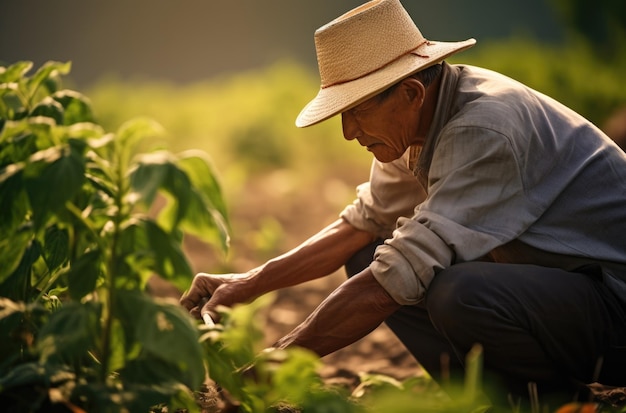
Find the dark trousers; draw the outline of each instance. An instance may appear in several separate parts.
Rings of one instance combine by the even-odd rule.
[[[435,380],[442,381],[463,377],[465,357],[477,342],[482,346],[484,377],[487,386],[490,382],[517,396],[524,397],[528,395],[528,383],[533,382],[541,394],[574,394],[588,383],[597,382],[608,385],[626,386],[626,316],[620,303],[593,272],[570,272],[559,269],[528,265],[469,262],[454,265],[438,273],[429,287],[425,300],[415,306],[404,306],[386,320],[387,324],[421,365]],[[376,243],[359,252],[345,265],[348,276],[354,275],[370,265]],[[500,388],[495,394],[502,395]]]

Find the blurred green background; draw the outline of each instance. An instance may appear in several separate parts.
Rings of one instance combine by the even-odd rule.
[[[354,186],[368,178],[370,155],[361,148],[342,139],[339,120],[335,118],[311,128],[297,129],[293,123],[299,111],[317,92],[318,80],[313,39],[313,30],[363,2],[359,1],[252,0],[225,2],[206,0],[54,0],[1,0],[0,5],[0,65],[31,59],[37,66],[48,60],[72,61],[72,71],[65,85],[91,97],[98,121],[111,131],[130,118],[147,115],[162,124],[169,133],[156,143],[177,151],[192,148],[205,150],[212,157],[220,176],[231,214],[233,251],[224,258],[189,239],[187,246],[197,271],[242,271],[293,246],[332,221],[354,195]],[[473,49],[453,57],[449,62],[475,64],[500,71],[557,99],[583,114],[619,141],[625,128],[619,114],[626,106],[626,2],[622,0],[537,0],[515,1],[487,0],[440,0],[433,2],[406,0],[402,2],[426,37],[436,40],[462,40],[473,36],[479,42]]]

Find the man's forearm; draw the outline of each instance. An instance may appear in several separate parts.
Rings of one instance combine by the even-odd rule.
[[[321,231],[317,234],[289,252],[271,260],[251,272],[250,281],[258,295],[281,288],[292,286],[327,275],[339,269],[356,252],[374,240],[374,235],[358,230],[343,220],[338,220]]]
[[[243,274],[214,275],[201,273],[196,275],[189,290],[181,299],[181,304],[195,316],[200,317],[207,313],[216,320],[220,317],[216,309],[219,305],[230,306],[235,304],[248,302],[268,292],[298,284],[327,275],[341,267],[356,252],[374,240],[373,234],[358,230],[343,220],[338,220],[293,250]]]
[[[373,276],[371,270],[367,269],[348,280],[338,288],[301,324],[274,345],[278,348],[284,348],[295,345],[309,349],[321,356],[331,353],[353,343],[369,333],[400,307],[383,288]]]

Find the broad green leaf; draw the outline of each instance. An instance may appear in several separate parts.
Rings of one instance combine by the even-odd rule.
[[[19,96],[19,85],[16,83],[0,83],[0,132],[8,120],[15,120],[15,112],[24,110],[24,106]]]
[[[43,116],[51,118],[59,125],[63,125],[64,113],[64,108],[59,102],[48,96],[45,98],[34,107],[30,113],[29,116],[33,117],[38,116]]]
[[[107,134],[103,134],[100,136],[89,136],[88,142],[90,147],[94,149],[99,149],[108,146],[112,144],[115,138],[114,134],[109,133]],[[74,125],[69,128],[79,127],[86,124],[77,124],[79,125]]]
[[[65,75],[69,73],[71,69],[71,62],[61,63],[63,62],[48,61],[41,66],[32,77],[27,80],[28,96],[31,100],[37,93],[42,84],[46,84],[47,80],[58,75]],[[50,89],[43,92],[46,95],[50,93]]]
[[[218,243],[224,251],[228,249],[229,239],[229,229],[225,218],[212,203],[211,197],[215,199],[221,198],[220,194],[213,193],[215,188],[210,182],[202,182],[198,175],[204,171],[209,171],[208,166],[200,157],[189,157],[187,161],[182,161],[185,168],[194,171],[195,178],[201,186],[200,191],[190,179],[186,171],[174,163],[175,159],[167,152],[156,152],[138,157],[136,166],[131,172],[130,179],[133,190],[132,198],[141,200],[145,205],[150,206],[154,201],[159,190],[163,191],[168,194],[167,203],[161,211],[158,217],[159,224],[168,232],[173,231],[180,225],[183,230],[198,237],[207,242]],[[200,165],[205,165],[198,171],[193,168]],[[221,200],[221,209],[225,209]],[[212,193],[206,196],[207,191]]]
[[[118,129],[116,134],[117,138],[115,141],[117,149],[119,153],[119,162],[125,166],[130,163],[130,159],[138,143],[142,140],[155,137],[162,136],[164,132],[163,128],[160,124],[153,120],[148,118],[137,118],[124,122]]]
[[[102,258],[102,252],[98,250],[92,250],[87,252],[73,261],[67,274],[69,294],[72,299],[78,301],[88,294],[95,290],[98,279],[101,275],[100,263]]]
[[[39,149],[45,149],[61,143],[56,125],[52,118],[41,116],[27,118],[28,130],[36,135],[36,144]]]
[[[168,175],[174,173],[173,158],[168,152],[163,151],[154,153],[140,155],[136,161],[135,166],[130,172],[129,178],[132,190],[131,198],[135,198],[148,207],[152,205],[159,190],[164,187],[169,180]],[[181,189],[188,190],[188,186]],[[173,190],[176,188],[170,188],[169,191]]]
[[[189,281],[193,275],[192,270],[188,262],[179,242],[169,234],[163,231],[157,224],[150,220],[144,220],[143,223],[145,227],[150,246],[156,257],[154,271],[165,278],[169,278],[173,281],[178,281],[177,286],[180,290],[184,290],[188,285]]]
[[[215,209],[221,214],[225,221],[227,221],[228,212],[224,200],[220,184],[217,177],[217,174],[208,155],[201,151],[191,150],[179,154],[177,163],[181,169],[185,171],[192,183],[205,198],[208,199],[207,205]]]
[[[213,209],[207,208],[207,206],[200,202],[199,197],[193,197],[188,208],[188,212],[180,227],[187,232],[196,236],[200,239],[210,243],[216,244],[220,246],[223,252],[227,252],[230,245],[230,238],[228,225],[223,216]]]
[[[4,162],[7,153],[16,152],[23,152],[24,140],[28,140],[28,148],[31,149],[26,156],[32,154],[38,149],[46,149],[53,145],[56,138],[55,127],[55,123],[53,119],[41,115],[36,117],[13,121],[7,121],[0,133],[0,141],[2,144],[2,156],[0,159]],[[10,157],[14,162],[27,159],[25,157]],[[12,147],[17,145],[17,149]]]
[[[88,352],[94,350],[100,337],[100,318],[102,309],[100,303],[90,302],[83,303],[67,302],[58,311],[51,315],[49,321],[41,328],[38,346],[41,362],[55,361],[73,364],[83,362],[89,358]]]
[[[44,239],[43,252],[44,259],[50,272],[54,272],[59,267],[67,261],[69,257],[69,235],[67,229],[61,229],[56,225],[47,228]]]
[[[123,344],[125,350],[123,356],[125,360],[120,360],[116,361],[116,365],[124,365],[130,360],[137,358],[141,350],[141,338],[137,336],[138,332],[137,327],[142,320],[143,312],[148,310],[139,303],[147,299],[142,292],[135,290],[119,290],[117,294],[117,299],[113,308],[114,324],[117,331],[121,328],[121,332],[115,333],[123,338],[116,339],[116,341]]]
[[[35,137],[30,128],[28,121],[6,121],[0,133],[0,140],[2,157],[0,155],[0,161],[5,162],[5,159],[10,159],[14,162],[20,160],[24,160],[25,158],[19,158],[19,159],[5,155],[7,153],[17,152],[18,151],[12,147],[16,145],[20,145],[20,142],[26,137],[30,136]],[[36,148],[36,142],[33,142],[33,148]],[[32,149],[30,153],[35,152]]]
[[[205,199],[192,187],[189,191],[189,196],[186,202],[186,207],[182,210],[177,202],[170,202],[165,205],[158,217],[158,221],[163,227],[167,229],[177,225],[184,231],[189,234],[193,235],[205,242],[219,245],[224,252],[228,251],[230,239],[229,234],[229,229],[223,217],[215,210],[205,203]]]
[[[19,61],[7,67],[0,67],[0,83],[16,82],[26,75],[31,69],[34,63],[30,61]]]
[[[160,187],[168,194],[172,196],[170,199],[174,201],[169,204],[172,208],[169,210],[173,212],[168,215],[170,219],[164,227],[169,233],[177,228],[180,222],[184,219],[187,214],[188,208],[193,198],[197,195],[187,175],[173,163],[168,163],[166,167],[167,173]],[[161,219],[160,223],[165,223]]]
[[[144,284],[151,274],[155,259],[154,254],[150,246],[145,227],[140,220],[133,218],[123,224],[120,229],[116,253],[112,276],[113,278],[113,284],[116,288],[133,289],[142,289]]]
[[[15,82],[10,82],[12,83],[0,83],[0,97],[5,95],[6,94],[18,94],[19,92],[19,84]]]
[[[29,131],[26,132],[0,143],[0,166],[6,166],[27,160],[32,154],[38,150],[37,145],[37,136]]]
[[[193,207],[188,208],[187,216],[183,224],[183,228],[204,241],[219,244],[224,252],[228,250],[230,239],[229,235],[230,229],[227,210],[219,182],[210,160],[205,153],[198,151],[188,151],[180,154],[178,164],[188,175],[203,204],[200,208],[208,211],[208,215]],[[199,226],[191,223],[198,220],[197,212],[206,219],[199,219],[205,225]]]
[[[25,288],[30,287],[30,266],[40,256],[36,253],[34,257],[27,253],[32,246],[33,232],[27,227],[23,227],[12,233],[0,238],[0,294],[9,297],[17,299],[25,299],[21,294],[25,293]],[[9,277],[14,279],[14,283],[6,283]],[[15,289],[9,287],[15,284]]]
[[[0,93],[0,115],[4,118],[10,120],[18,120],[24,117],[27,112],[25,104],[19,94],[10,88],[3,88],[3,93]]]
[[[152,356],[176,367],[179,371],[178,375],[171,378],[181,382],[195,390],[203,383],[205,372],[196,328],[190,317],[180,306],[171,304],[169,305],[161,304],[138,326],[139,335],[142,340],[143,348]]]
[[[15,94],[19,93],[19,84],[16,82],[12,82],[8,83],[0,83],[0,96],[2,96],[8,93],[12,93]]]
[[[106,135],[104,130],[100,125],[89,122],[81,122],[70,125],[65,130],[65,134],[67,138],[75,139],[85,141],[90,148],[98,148],[111,142],[113,135],[111,134]]]
[[[119,140],[122,145],[132,144],[136,143],[140,139],[162,135],[164,131],[163,127],[157,122],[148,118],[135,118],[124,123],[118,128],[117,135]]]
[[[202,362],[202,353],[196,326],[191,318],[179,304],[157,301],[138,291],[118,291],[115,314],[125,327],[129,337],[141,344],[142,348],[143,369],[149,370],[152,364],[166,370],[170,379],[181,382],[190,388],[194,389],[198,388],[204,379],[204,366]],[[150,377],[144,377],[145,382],[153,382]],[[138,382],[142,377],[134,377]],[[135,364],[135,369],[140,367]]]
[[[172,281],[182,290],[186,288],[193,274],[190,266],[177,240],[163,230],[155,223],[148,219],[134,219],[124,226],[120,235],[120,252],[126,254],[125,261],[131,263],[137,272],[148,274],[154,272]]]
[[[83,122],[94,122],[94,117],[92,112],[91,105],[87,97],[78,92],[70,90],[63,90],[55,93],[51,96],[54,100],[60,103],[64,110],[63,123],[65,125],[71,125]]]
[[[34,362],[27,362],[19,365],[10,370],[7,374],[0,378],[0,391],[6,391],[10,389],[18,388],[21,386],[45,386],[48,381],[47,373],[44,366]],[[37,407],[38,401],[33,401],[33,408]]]
[[[5,234],[9,234],[15,230],[27,220],[27,216],[29,209],[28,202],[25,191],[23,190],[22,169],[22,165],[18,164],[12,164],[0,171],[0,214],[3,218],[0,221],[0,230]]]
[[[68,145],[55,151],[45,152],[40,153],[35,162],[27,166],[24,171],[24,183],[33,211],[33,217],[37,228],[42,225],[49,214],[53,214],[59,211],[80,189],[84,182],[85,162],[82,155]]]

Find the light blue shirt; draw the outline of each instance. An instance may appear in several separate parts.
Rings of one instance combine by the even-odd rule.
[[[377,249],[371,269],[375,277],[399,304],[412,305],[420,301],[436,273],[456,263],[475,260],[490,254],[498,261],[532,263],[570,269],[588,263],[601,263],[608,285],[626,302],[626,180],[626,155],[613,141],[587,120],[554,100],[507,77],[485,69],[444,63],[444,67],[436,111],[423,148],[410,147],[402,158],[386,164],[374,161],[369,182],[358,187],[356,201],[342,212],[341,216],[357,228],[373,232],[387,240]]]

